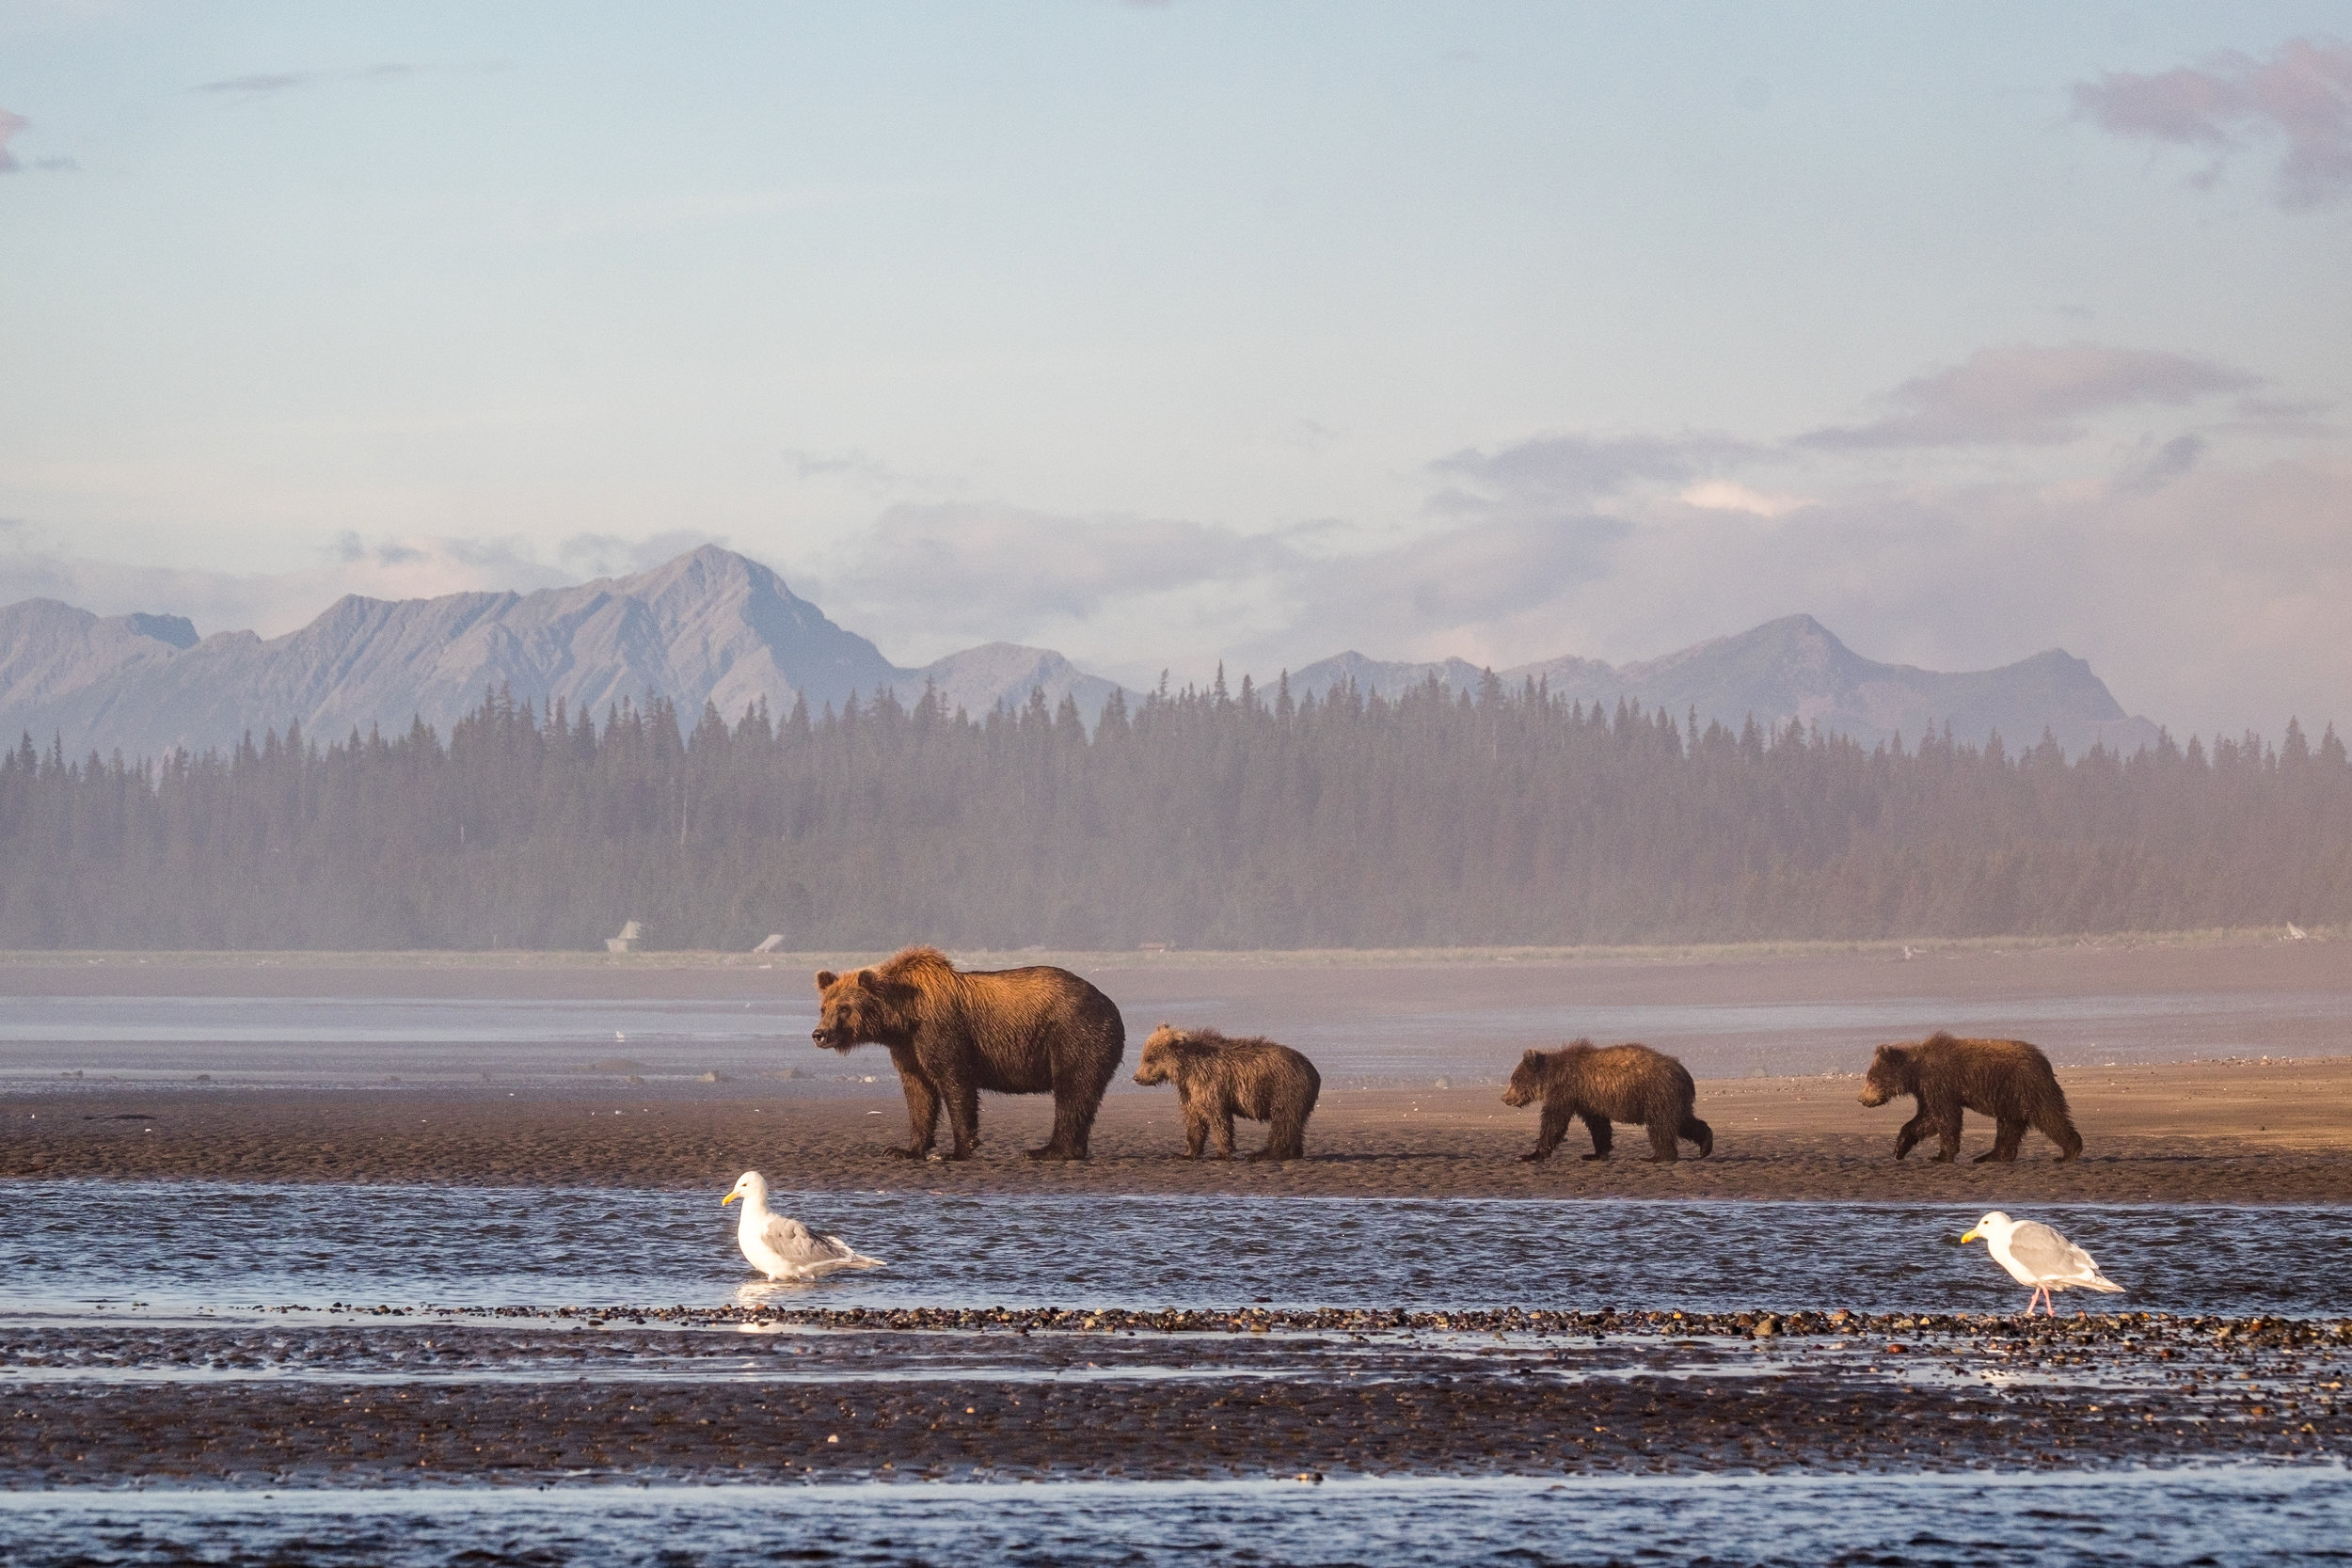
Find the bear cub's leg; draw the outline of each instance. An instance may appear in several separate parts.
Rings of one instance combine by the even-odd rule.
[[[1180,1081],[1179,1088],[1185,1129],[1187,1157],[1199,1159],[1203,1156],[1211,1127],[1212,1112],[1207,1092]]]
[[[1934,1163],[1952,1163],[1957,1159],[1962,1140],[1962,1112],[1956,1105],[1947,1114],[1939,1113],[1933,1121],[1933,1130],[1937,1135],[1939,1150],[1934,1157]]]
[[[1588,1162],[1604,1161],[1609,1158],[1613,1148],[1613,1136],[1610,1117],[1592,1112],[1582,1112],[1580,1116],[1593,1142],[1593,1151],[1582,1158]],[[1668,1146],[1671,1151],[1671,1139]]]
[[[2027,1124],[2023,1118],[1996,1117],[1996,1137],[1993,1148],[1976,1157],[1972,1163],[2012,1163],[2016,1160]]]
[[[1708,1124],[1693,1116],[1686,1116],[1677,1131],[1677,1136],[1693,1144],[1702,1158],[1711,1156],[1712,1145],[1711,1129]]]
[[[1538,1138],[1534,1149],[1519,1157],[1522,1162],[1539,1163],[1549,1159],[1564,1138],[1571,1117],[1566,1105],[1556,1105],[1547,1101],[1540,1115]]]

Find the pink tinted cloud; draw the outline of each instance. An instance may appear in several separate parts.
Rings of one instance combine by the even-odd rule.
[[[28,119],[0,108],[0,173],[18,171],[23,166],[8,150],[8,143],[15,134],[29,123]]]
[[[2219,53],[2200,65],[2153,73],[2110,72],[2073,87],[2077,113],[2119,135],[2211,148],[2226,155],[2251,136],[2277,137],[2285,144],[2278,172],[2280,200],[2291,208],[2315,205],[2352,195],[2352,44],[2327,39],[2296,39],[2284,43],[2265,61],[2233,51]]]
[[[2105,411],[2146,404],[2177,405],[2217,392],[2246,390],[2259,384],[2255,378],[2209,361],[2169,353],[2078,343],[2059,346],[2017,345],[1983,349],[1957,367],[1913,379],[1885,396],[1891,412],[1866,424],[1820,429],[1797,438],[1797,445],[1824,449],[1898,448],[1994,444],[2058,445],[2082,435],[2081,420]]]

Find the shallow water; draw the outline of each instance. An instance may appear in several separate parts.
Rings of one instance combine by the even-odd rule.
[[[777,1194],[774,1206],[892,1264],[808,1287],[770,1287],[746,1269],[720,1193],[19,1180],[0,1189],[0,1310],[44,1312],[239,1310],[258,1306],[716,1305],[743,1298],[827,1306],[1300,1307],[1752,1309],[1844,1307],[1864,1312],[2013,1311],[2025,1296],[1978,1245],[1951,1244],[1979,1213],[1949,1205],[1535,1200],[989,1196],[976,1198],[901,1193]],[[2031,1211],[2088,1248],[2127,1295],[2066,1298],[2095,1310],[2311,1314],[2343,1311],[2352,1299],[2352,1244],[2340,1211],[2292,1207],[2046,1205]]]
[[[597,1075],[611,1082],[629,1072],[679,1085],[711,1071],[739,1083],[794,1070],[812,1093],[838,1081],[892,1083],[887,1057],[876,1048],[843,1057],[813,1048],[814,1000],[795,994],[748,1002],[265,997],[19,997],[0,1010],[0,1082],[54,1083],[65,1072],[152,1084],[185,1083],[201,1071],[219,1084],[322,1085],[379,1083],[389,1075],[409,1085],[563,1080],[603,1063],[622,1064]],[[1643,1039],[1679,1054],[1700,1077],[1851,1071],[1867,1062],[1870,1043],[1952,1026],[2038,1040],[2061,1066],[2182,1060],[2265,1050],[2276,1032],[2341,1020],[2345,999],[2327,991],[2011,997],[1970,1006],[1958,1020],[1954,1003],[1931,998],[1756,1005],[1562,1006],[1267,1020],[1207,993],[1177,1009],[1182,1020],[1248,1033],[1271,1028],[1315,1059],[1329,1084],[1501,1081],[1522,1045],[1574,1038]],[[1112,1093],[1137,1092],[1120,1077]]]
[[[1287,1483],[1095,1483],[880,1489],[836,1485],[297,1494],[0,1495],[0,1547],[12,1560],[134,1565],[278,1560],[323,1564],[617,1564],[691,1562],[709,1568],[783,1560],[869,1565],[958,1562],[1063,1564],[1455,1562],[1461,1564],[1693,1562],[1854,1564],[2261,1563],[2352,1560],[2352,1480],[2338,1466],[2224,1468],[2077,1476],[1642,1478],[1545,1481]]]

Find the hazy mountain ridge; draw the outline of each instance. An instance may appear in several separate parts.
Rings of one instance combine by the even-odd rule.
[[[930,681],[948,703],[979,714],[1042,686],[1053,702],[1072,694],[1091,719],[1117,686],[1079,671],[1056,652],[998,643],[952,655],[920,670],[894,666],[870,641],[837,626],[767,567],[709,546],[645,573],[531,594],[472,593],[395,602],[347,595],[299,630],[269,641],[244,630],[196,640],[186,621],[169,617],[99,617],[53,601],[30,600],[0,610],[0,731],[60,737],[69,755],[121,751],[127,758],[228,746],[296,720],[313,738],[338,739],[355,727],[404,728],[417,716],[444,732],[489,689],[505,688],[544,713],[560,698],[573,713],[664,694],[691,724],[707,700],[732,721],[763,696],[779,718],[803,694],[813,707],[894,688],[910,701]]]
[[[1052,651],[998,641],[949,655],[919,669],[894,666],[870,641],[837,626],[761,563],[707,546],[645,573],[534,593],[470,593],[401,602],[345,596],[303,628],[274,640],[239,630],[199,639],[185,618],[154,615],[101,616],[44,598],[0,608],[0,734],[60,737],[69,755],[119,751],[128,758],[229,746],[297,719],[313,738],[331,739],[373,724],[399,730],[417,716],[444,732],[489,689],[505,687],[544,713],[560,698],[573,713],[664,694],[690,725],[707,701],[731,721],[762,697],[780,717],[801,694],[815,707],[891,688],[910,703],[929,685],[947,705],[977,716],[1041,688],[1052,704],[1070,696],[1090,723],[1119,687]],[[1792,718],[1870,743],[1949,724],[1957,738],[1979,743],[1996,729],[2013,747],[2033,744],[2046,728],[2074,754],[2098,741],[2128,752],[2157,735],[2153,722],[2127,716],[2086,663],[2055,649],[1996,671],[1947,673],[1874,662],[1852,653],[1809,616],[1800,615],[1623,667],[1569,656],[1495,672],[1510,687],[1540,677],[1555,694],[1612,705],[1621,699],[1736,725],[1749,716],[1780,726]],[[1321,696],[1348,680],[1363,692],[1393,695],[1435,676],[1451,690],[1475,691],[1486,672],[1465,660],[1387,663],[1350,651],[1290,673],[1292,691]]]
[[[2005,667],[1983,672],[1942,673],[1877,662],[1856,655],[1809,615],[1798,614],[1656,658],[1616,666],[1571,656],[1495,671],[1510,688],[1541,679],[1555,695],[1613,705],[1621,699],[1737,726],[1752,714],[1759,722],[1784,726],[1792,719],[1873,745],[1899,735],[1914,742],[1930,728],[1949,725],[1956,739],[1980,745],[1995,731],[2012,750],[2037,742],[2046,728],[2072,755],[2087,752],[2094,742],[2127,753],[2155,740],[2159,728],[2150,720],[2127,715],[2086,662],[2055,648]],[[1350,652],[1291,673],[1292,690],[1319,696],[1352,677],[1359,689],[1390,696],[1435,676],[1451,690],[1475,691],[1486,672],[1460,659],[1423,663],[1375,661]]]

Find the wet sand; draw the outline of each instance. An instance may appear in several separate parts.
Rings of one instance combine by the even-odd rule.
[[[1048,1166],[1022,1157],[1048,1132],[1051,1104],[1042,1097],[984,1097],[981,1152],[969,1163],[910,1162],[885,1154],[908,1131],[895,1083],[838,1094],[834,1085],[726,1085],[698,1094],[651,1092],[623,1084],[466,1093],[395,1088],[278,1090],[82,1084],[0,1096],[0,1177],[187,1178],[232,1180],[726,1187],[743,1168],[758,1167],[779,1187],[806,1190],[1513,1196],[2279,1202],[2352,1202],[2352,1057],[2061,1069],[2087,1154],[2066,1164],[2035,1133],[2015,1164],[1968,1164],[1992,1144],[1990,1124],[1968,1117],[1961,1164],[1936,1165],[1920,1150],[1899,1164],[1890,1151],[1910,1102],[1862,1108],[1857,1076],[1701,1081],[1698,1110],[1716,1131],[1714,1156],[1653,1166],[1638,1129],[1620,1129],[1612,1160],[1588,1164],[1581,1130],[1545,1164],[1519,1161],[1534,1140],[1536,1112],[1502,1107],[1493,1087],[1327,1089],[1309,1129],[1307,1160],[1278,1164],[1184,1159],[1173,1093],[1121,1092],[1106,1099],[1089,1163]],[[1255,1148],[1264,1130],[1243,1123],[1240,1148]]]
[[[1262,1314],[1168,1333],[1148,1314],[834,1314],[818,1331],[745,1336],[759,1317],[613,1312],[517,1334],[513,1324],[273,1324],[163,1336],[115,1327],[12,1331],[1,1338],[14,1410],[0,1427],[0,1487],[209,1484],[289,1486],[638,1481],[1171,1479],[1391,1475],[1941,1471],[2321,1459],[2352,1434],[2342,1394],[2352,1323],[2116,1317],[2025,1323],[2010,1319],[1474,1314],[1396,1323],[1390,1314]],[[303,1374],[289,1349],[317,1336],[402,1365],[392,1381]],[[689,1375],[697,1354],[722,1362],[708,1377]]]

